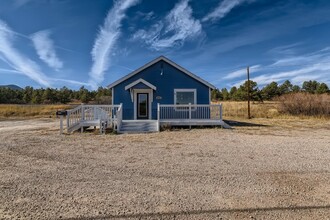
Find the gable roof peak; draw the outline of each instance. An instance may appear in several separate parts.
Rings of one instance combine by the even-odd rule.
[[[149,67],[158,62],[162,60],[178,69],[179,70],[191,77],[207,86],[212,89],[216,89],[215,88],[213,85],[197,76],[186,69],[182,67],[176,63],[172,61],[163,55],[162,55],[158,57],[139,68],[125,76],[121,78],[107,86],[109,88],[111,88],[130,78],[136,74]]]

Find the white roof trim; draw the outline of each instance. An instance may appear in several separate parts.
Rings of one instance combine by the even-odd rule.
[[[157,58],[141,67],[127,75],[121,78],[109,85],[108,84],[108,88],[111,88],[119,84],[124,81],[140,72],[145,69],[162,60],[175,67],[184,73],[188,75],[198,81],[202,83],[212,89],[215,89],[215,87],[211,84],[192,73],[184,68],[180,66],[174,62],[163,56],[161,56]]]
[[[141,78],[133,82],[126,86],[125,85],[125,90],[127,90],[136,85],[140,83],[143,83],[144,84],[150,88],[154,90],[156,90],[156,86],[153,85],[145,80]]]

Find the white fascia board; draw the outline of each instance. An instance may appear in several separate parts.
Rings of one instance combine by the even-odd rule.
[[[156,90],[156,86],[153,85],[145,80],[141,78],[133,82],[126,86],[125,85],[125,90],[127,90],[140,83],[142,83],[149,87],[150,88],[154,90]]]

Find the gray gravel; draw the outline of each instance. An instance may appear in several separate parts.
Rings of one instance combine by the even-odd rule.
[[[101,135],[89,133],[58,136],[58,124],[51,120],[35,120],[0,123],[0,219],[330,219],[330,128],[329,124],[320,128],[294,130],[280,127],[248,127],[225,130],[217,128],[169,131],[151,134]]]

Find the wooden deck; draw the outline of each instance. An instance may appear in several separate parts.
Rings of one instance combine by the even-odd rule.
[[[230,126],[223,121],[221,120],[203,119],[188,119],[186,120],[182,119],[171,119],[167,120],[159,120],[160,126],[168,125],[173,126],[221,126],[224,128],[230,128]]]
[[[152,132],[159,131],[161,126],[169,125],[170,126],[221,126],[224,128],[229,128],[231,127],[222,120],[222,105],[162,105],[158,104],[157,111],[157,120],[123,120],[122,104],[120,105],[82,105],[67,111],[67,129],[68,133],[81,129],[82,132],[85,127],[95,126],[100,128],[100,133],[104,133],[106,128],[111,127],[119,133],[127,133]]]
[[[169,125],[170,126],[221,126],[224,128],[229,128],[231,127],[222,120],[222,104],[212,105],[194,105],[190,104],[186,105],[160,105],[159,103],[157,108],[158,112],[157,116],[159,120],[159,126]]]

